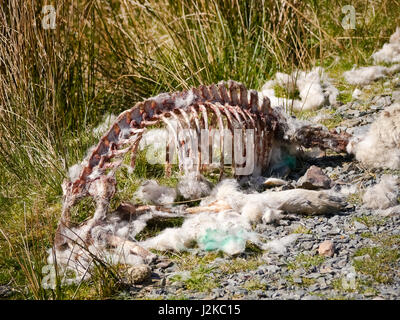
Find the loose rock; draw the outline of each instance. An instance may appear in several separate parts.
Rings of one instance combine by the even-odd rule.
[[[138,284],[143,282],[149,278],[150,278],[151,274],[151,269],[148,265],[144,264],[140,264],[142,265],[133,266],[128,268],[127,271],[127,279],[130,284]]]
[[[319,245],[318,251],[319,255],[327,257],[331,257],[334,255],[335,249],[334,243],[330,240],[326,240]]]
[[[299,188],[309,189],[313,190],[322,188],[325,189],[329,189],[331,185],[331,179],[323,172],[321,168],[318,167],[313,165],[307,171],[304,176],[300,178],[297,184]]]

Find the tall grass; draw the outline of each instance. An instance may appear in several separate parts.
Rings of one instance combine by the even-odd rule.
[[[163,91],[173,91],[227,79],[242,81],[249,87],[257,89],[277,71],[291,71],[296,68],[307,69],[317,64],[326,67],[334,73],[355,64],[367,64],[372,51],[381,46],[399,23],[399,1],[355,0],[351,2],[357,13],[356,30],[344,30],[341,25],[343,15],[341,9],[348,1],[310,0],[303,1],[253,0],[186,0],[140,1],[118,0],[67,0],[54,2],[57,12],[55,29],[42,29],[43,5],[52,4],[45,0],[2,1],[0,9],[0,228],[5,236],[0,239],[0,257],[1,261],[0,284],[14,279],[16,284],[28,286],[28,296],[36,298],[52,298],[41,293],[38,270],[32,267],[45,259],[45,249],[49,248],[58,217],[61,192],[60,185],[68,167],[82,157],[88,146],[96,141],[90,131],[106,112],[117,113],[132,106],[136,101]],[[42,232],[32,232],[39,227]],[[105,290],[105,296],[113,290]]]

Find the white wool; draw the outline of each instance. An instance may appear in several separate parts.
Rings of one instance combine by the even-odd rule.
[[[352,98],[355,99],[360,99],[362,97],[363,93],[360,89],[356,88],[353,92],[352,94]]]
[[[248,221],[239,214],[231,211],[222,211],[224,212],[214,213],[206,212],[197,214],[186,219],[180,228],[167,228],[155,237],[144,241],[140,244],[146,248],[150,248],[163,251],[168,250],[176,250],[178,251],[185,250],[190,247],[192,243],[205,236],[208,230],[216,229],[227,233],[233,235],[241,234],[245,240],[248,239],[252,239],[256,236],[250,231],[251,227]],[[241,243],[237,243],[235,248],[233,244],[228,248],[224,248],[226,253],[231,254],[236,254],[244,250],[244,249]]]
[[[320,107],[324,103],[325,99],[322,89],[322,87],[317,83],[311,83],[306,81],[304,85],[304,89],[300,89],[300,96],[303,103],[302,108],[302,110],[314,110]]]
[[[283,212],[282,210],[278,210],[268,208],[264,210],[262,218],[262,221],[267,224],[272,223],[278,222],[283,216]]]
[[[282,186],[287,184],[287,181],[286,181],[282,179],[270,177],[266,179],[261,183],[265,186],[268,187],[273,187]]]
[[[347,146],[347,152],[355,155],[356,159],[365,165],[372,168],[379,168],[400,169],[400,104],[393,104],[393,105],[381,112],[379,118],[374,122],[372,124],[367,133],[363,137],[356,136],[350,140]]]
[[[385,209],[383,209],[377,210],[377,213],[385,217],[390,217],[398,215],[400,215],[400,205],[396,205],[396,206]]]
[[[105,239],[105,235],[115,235],[127,240],[134,241],[135,236],[143,230],[146,226],[148,221],[156,217],[179,217],[183,215],[177,209],[177,213],[163,212],[152,209],[147,213],[136,216],[131,216],[130,220],[124,220],[119,212],[114,212],[107,215],[105,220],[101,224],[94,226],[89,223],[77,228],[67,229],[63,231],[64,235],[68,238],[70,243],[75,243],[66,249],[58,251],[48,250],[47,266],[43,272],[50,273],[45,276],[42,285],[46,288],[52,288],[55,284],[55,260],[57,264],[58,271],[62,278],[62,284],[78,284],[82,279],[85,280],[91,277],[90,271],[96,262],[92,260],[94,256],[98,259],[107,264],[127,264],[132,266],[145,263],[144,259],[131,251],[130,246],[123,243],[114,248],[109,248]],[[86,246],[84,238],[90,230],[90,235],[93,240],[93,244]]]
[[[95,169],[94,169],[92,173],[88,176],[89,179],[94,180],[100,177],[103,173],[102,171],[97,168]]]
[[[309,72],[299,71],[295,71],[290,75],[278,72],[275,76],[275,80],[270,80],[266,82],[262,88],[262,96],[266,96],[270,98],[272,107],[283,106],[287,110],[291,109],[298,110],[314,110],[322,106],[327,102],[331,105],[335,105],[339,94],[339,90],[333,86],[330,80],[322,68],[316,67]],[[294,92],[297,87],[301,100],[281,98],[275,96],[274,88],[275,84],[285,88],[290,92]]]
[[[329,97],[328,98],[329,104],[332,106],[337,104],[337,99],[340,93],[340,91],[330,83],[326,83],[324,89],[324,95]]]
[[[246,202],[242,208],[241,213],[243,216],[251,222],[255,223],[260,221],[263,217],[263,210],[262,206],[258,203],[254,202]]]
[[[82,169],[82,165],[80,164],[76,164],[72,166],[68,169],[68,176],[71,182],[74,182],[79,176]]]
[[[391,74],[395,73],[399,71],[399,65],[395,65],[390,67],[378,66],[374,66],[362,67],[357,69],[353,68],[352,70],[344,72],[343,75],[347,83],[354,85],[365,85],[379,79],[384,78]]]
[[[382,49],[381,49],[372,55],[373,60],[374,59],[375,63],[396,63],[400,62],[400,44],[398,43],[389,43],[383,45]]]
[[[147,203],[150,203],[158,205],[167,205],[173,203],[176,197],[176,189],[168,187],[159,185],[156,180],[147,180],[140,186],[134,195],[134,197],[138,199],[143,200]]]
[[[142,257],[139,256],[131,253],[129,247],[122,244],[117,247],[111,250],[106,250],[100,251],[97,255],[103,261],[110,265],[125,264],[134,266],[135,265],[144,264],[145,262]]]
[[[69,178],[71,182],[73,182],[80,176],[82,168],[86,166],[87,166],[89,158],[92,152],[96,147],[96,145],[92,145],[94,146],[89,147],[86,151],[84,158],[81,163],[74,164],[74,165],[69,168],[68,169],[68,178]]]
[[[142,150],[146,148],[144,147],[151,146],[152,148],[151,152],[156,153],[165,153],[165,148],[169,137],[168,134],[168,130],[164,129],[149,129],[151,130],[146,130],[141,139],[139,143],[139,150]],[[165,155],[164,158],[165,160]]]
[[[389,38],[389,43],[400,43],[400,27],[397,27],[395,33],[391,35],[390,40]]]
[[[363,197],[363,203],[366,208],[377,209],[387,209],[394,206],[398,204],[399,190],[398,184],[399,180],[398,176],[388,175],[383,175],[380,182],[372,187],[368,188]]]
[[[171,97],[172,96],[168,93],[161,93],[149,99],[150,101],[150,99],[155,101],[156,103],[161,104],[166,100],[170,99]]]
[[[56,258],[60,274],[68,274],[62,284],[78,283],[83,279],[89,279],[94,256],[108,264],[122,264],[136,265],[145,263],[149,259],[140,257],[132,248],[132,241],[135,242],[135,236],[145,228],[149,220],[158,217],[186,217],[181,227],[164,229],[159,235],[138,243],[142,248],[151,248],[159,250],[171,250],[180,251],[190,249],[196,241],[201,250],[221,250],[230,255],[234,255],[244,251],[248,240],[261,248],[281,253],[285,252],[288,245],[297,239],[297,235],[292,235],[265,243],[260,240],[263,236],[254,232],[251,226],[253,222],[273,223],[282,218],[284,211],[298,213],[327,213],[340,208],[342,204],[341,199],[334,197],[331,193],[299,189],[276,192],[253,193],[247,194],[241,191],[237,181],[233,179],[227,179],[219,183],[210,196],[202,201],[201,206],[217,201],[224,201],[230,206],[223,210],[219,207],[218,212],[207,211],[191,215],[186,214],[183,206],[174,207],[174,212],[167,212],[159,211],[153,207],[149,207],[149,211],[143,214],[126,216],[124,212],[116,211],[106,215],[105,219],[100,221],[90,220],[80,227],[64,230],[65,235],[73,245],[66,249],[56,252],[56,257],[50,251],[48,258],[49,268],[43,271],[51,272]],[[142,195],[152,195],[157,194],[156,201],[160,201],[168,188],[160,186],[155,181],[148,181],[141,190]],[[116,236],[131,241],[126,246],[122,242],[115,249],[108,246],[109,236]],[[43,286],[49,288],[54,284],[53,272],[44,279]],[[84,247],[87,235],[94,241],[89,247]]]
[[[284,73],[278,72],[275,75],[275,79],[278,85],[285,88],[290,92],[294,92],[296,88],[296,75],[294,74],[289,75]]]
[[[354,184],[350,185],[343,185],[338,188],[340,188],[338,192],[343,195],[346,196],[348,196],[354,194],[358,192],[359,186],[357,184]]]
[[[202,176],[195,172],[189,172],[180,178],[177,188],[180,195],[181,195],[186,199],[198,199],[202,197],[207,196],[211,193],[211,184]]]
[[[400,72],[400,64],[397,64],[393,65],[389,67],[388,68],[388,74],[395,74]]]
[[[103,120],[102,121],[98,126],[94,128],[92,132],[95,137],[100,137],[104,134],[105,134],[117,117],[113,114],[107,114],[103,116]]]
[[[321,82],[322,81],[320,76],[321,68],[316,68],[308,73],[304,72],[300,72],[297,79],[296,84],[299,90],[299,92],[302,102],[302,110],[314,110],[320,107],[325,102],[325,98]]]
[[[140,233],[146,226],[148,221],[155,218],[160,217],[165,218],[182,217],[183,215],[180,211],[180,207],[176,207],[175,213],[159,211],[153,208],[148,212],[144,214],[141,214],[136,217],[132,217],[129,221],[123,220],[118,212],[108,214],[105,223],[106,227],[102,226],[94,227],[91,232],[93,237],[98,239],[101,238],[95,235],[97,234],[101,235],[105,232],[110,234],[117,235],[122,237],[133,241],[136,235]]]
[[[128,139],[130,136],[132,132],[132,129],[128,127],[126,128],[122,128],[119,134],[119,137],[122,139]]]
[[[372,57],[374,59],[375,63],[396,63],[400,62],[400,27],[397,27],[395,33],[391,35],[389,42],[383,45],[382,49],[381,49],[373,54]]]
[[[202,206],[216,200],[221,200],[225,201],[237,212],[243,213],[243,208],[248,204],[256,204],[261,208],[278,209],[289,213],[310,214],[323,214],[338,211],[343,207],[345,200],[343,196],[329,190],[325,191],[320,191],[301,189],[297,189],[274,192],[275,191],[266,191],[262,193],[258,193],[246,194],[240,191],[238,183],[232,179],[226,179],[221,182],[213,191],[210,197],[202,202]]]
[[[342,209],[345,204],[345,200],[342,195],[334,193],[330,190],[324,191],[320,191],[301,189],[294,189],[292,190],[288,190],[276,192],[267,191],[261,194],[263,201],[268,207],[281,210],[289,213],[302,214],[323,214],[336,212]]]
[[[181,108],[186,107],[192,104],[193,102],[197,97],[193,92],[193,90],[190,90],[187,95],[187,96],[183,98],[178,96],[175,101],[175,105],[177,108]]]
[[[266,249],[276,253],[283,254],[287,252],[287,247],[298,239],[299,235],[300,234],[291,234],[289,235],[284,237],[280,239],[273,240],[267,243],[263,246],[263,249]]]
[[[131,253],[128,247],[121,245],[116,248],[110,249],[106,249],[101,242],[96,242],[96,243],[87,247],[76,245],[74,247],[67,250],[54,252],[50,248],[48,259],[48,265],[41,271],[44,273],[48,273],[42,280],[42,287],[46,289],[52,288],[54,290],[56,281],[55,274],[55,258],[57,261],[58,274],[60,275],[62,285],[78,284],[83,280],[89,279],[91,275],[91,269],[97,262],[99,260],[106,264],[112,265],[123,264],[134,265],[143,264],[144,262],[143,258]],[[96,260],[92,258],[96,256]]]
[[[260,103],[262,103],[262,101],[263,97],[267,97],[269,98],[271,107],[275,108],[276,107],[282,106],[286,110],[294,109],[296,110],[300,108],[301,106],[301,101],[296,99],[289,99],[275,96],[274,86],[276,82],[272,80],[270,80],[263,86],[262,90],[259,94]]]

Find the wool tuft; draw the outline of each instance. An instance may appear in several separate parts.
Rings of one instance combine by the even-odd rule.
[[[372,168],[377,168],[400,169],[400,104],[398,103],[393,105],[381,112],[379,118],[372,123],[367,133],[361,136],[354,136],[349,142],[347,146],[347,153],[355,155],[356,159],[366,166]]]
[[[372,187],[368,188],[363,197],[363,203],[366,208],[375,209],[387,209],[395,206],[398,204],[399,190],[398,184],[400,179],[396,176],[390,175],[383,175],[380,182]]]

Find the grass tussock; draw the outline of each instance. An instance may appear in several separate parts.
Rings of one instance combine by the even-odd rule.
[[[66,176],[67,168],[82,158],[88,148],[97,141],[91,131],[107,112],[117,114],[143,98],[165,91],[173,91],[227,79],[239,80],[251,88],[259,89],[276,71],[292,72],[295,68],[308,69],[316,65],[322,65],[334,76],[356,64],[367,64],[373,51],[383,45],[399,23],[398,9],[399,1],[351,1],[356,11],[356,28],[347,30],[340,25],[344,16],[341,10],[347,1],[274,1],[256,0],[246,1],[228,0],[134,1],[66,0],[55,4],[56,16],[54,29],[42,28],[44,0],[32,1],[9,0],[0,10],[0,256],[2,263],[0,274],[0,284],[12,283],[18,292],[15,297],[42,299],[92,297],[108,297],[114,290],[108,289],[91,291],[84,284],[74,289],[63,289],[50,293],[40,287],[41,268],[46,262],[46,250],[50,248],[60,211],[61,183]],[[130,197],[142,179],[155,176],[163,180],[161,167],[148,168],[143,164],[137,166],[134,177],[124,173],[118,186],[125,198]],[[84,208],[75,214],[78,221],[86,219]]]

